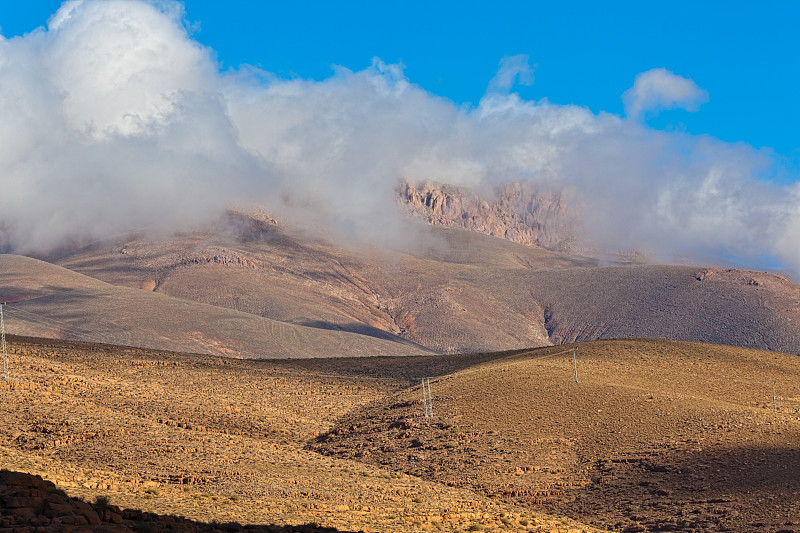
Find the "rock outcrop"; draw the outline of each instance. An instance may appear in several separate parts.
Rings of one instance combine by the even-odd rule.
[[[247,531],[278,533],[338,533],[338,529],[321,527],[311,524],[294,526],[290,525],[242,525],[237,523],[209,524],[198,522],[175,516],[169,516],[129,509],[121,509],[101,497],[93,504],[67,495],[51,482],[30,474],[5,470],[0,470],[0,531],[57,533],[75,531],[94,531],[108,533],[122,533],[135,531],[226,532]]]
[[[419,182],[402,182],[397,190],[398,201],[409,209],[411,213],[426,220],[429,224],[463,228],[529,246],[540,246],[551,250],[568,251],[572,248],[578,220],[571,207],[572,195],[567,191],[541,187],[530,181],[507,182],[497,186],[486,199],[472,190],[429,181]]]

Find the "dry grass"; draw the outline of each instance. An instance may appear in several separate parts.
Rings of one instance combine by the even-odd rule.
[[[187,517],[195,520],[263,524],[319,524],[346,530],[395,531],[462,531],[475,522],[488,530],[504,528],[503,518],[517,530],[524,519],[528,525],[521,529],[543,531],[560,522],[532,510],[489,498],[464,488],[451,487],[385,468],[333,457],[326,457],[304,448],[309,441],[328,430],[348,412],[405,389],[406,381],[338,371],[335,359],[326,367],[292,366],[290,362],[243,361],[172,353],[13,338],[10,342],[12,383],[0,383],[0,460],[5,468],[42,475],[71,494],[91,501],[104,496],[113,505]],[[395,359],[369,359],[376,367]],[[424,359],[414,361],[424,371]]]
[[[800,525],[800,400],[800,360],[797,356],[720,346],[678,342],[627,340],[578,344],[579,383],[575,383],[570,353],[549,357],[562,348],[548,348],[507,357],[437,378],[432,383],[435,419],[422,419],[421,390],[408,389],[344,417],[336,428],[313,446],[319,451],[378,465],[392,465],[429,480],[469,488],[508,502],[565,515],[602,527],[686,530],[771,531]],[[776,413],[772,403],[772,382],[776,383]]]

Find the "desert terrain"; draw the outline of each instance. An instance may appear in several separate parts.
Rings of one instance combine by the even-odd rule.
[[[139,510],[160,515],[175,515],[202,522],[286,526],[317,525],[348,531],[463,531],[469,529],[541,531],[595,530],[568,520],[497,500],[471,490],[428,481],[394,468],[383,468],[351,460],[325,456],[307,448],[309,442],[333,428],[338,418],[356,408],[408,388],[408,381],[385,376],[396,368],[396,358],[371,358],[363,365],[358,358],[341,361],[343,370],[335,364],[306,368],[291,361],[244,361],[225,358],[22,338],[9,338],[11,381],[0,382],[0,465],[10,471],[42,476],[70,495],[93,503],[99,496],[120,509]],[[426,358],[415,358],[419,372],[428,371]]]
[[[43,261],[21,256],[0,254],[0,301],[4,302],[7,331],[22,334],[100,342],[249,358],[268,357],[320,357],[334,355],[401,355],[431,353],[426,348],[388,333],[381,338],[340,330],[328,330],[283,322],[222,307],[174,298],[144,290],[115,286]]]
[[[4,502],[17,502],[1,522],[12,529],[34,519],[52,529],[85,525],[134,529],[317,531],[752,531],[800,531],[800,493],[797,444],[800,426],[800,286],[777,274],[727,268],[648,264],[635,257],[606,260],[570,251],[556,229],[525,233],[529,246],[494,236],[498,225],[463,228],[437,218],[435,226],[418,226],[405,242],[375,249],[280,224],[270,218],[232,211],[204,230],[158,238],[130,234],[41,258],[0,254],[0,293],[9,340],[11,380],[0,382],[0,449]],[[424,416],[421,379],[431,378],[433,417]],[[491,224],[521,224],[499,210]],[[536,238],[557,244],[565,250],[542,248]]]
[[[2,383],[0,442],[3,469],[42,476],[70,496],[111,505],[123,518],[138,510],[160,516],[178,515],[205,524],[233,523],[280,527],[312,524],[347,531],[795,531],[800,529],[800,477],[797,444],[800,433],[800,362],[795,355],[706,344],[655,340],[600,341],[492,354],[259,360],[244,360],[82,343],[11,337],[9,344],[10,381]],[[420,379],[431,377],[433,417],[424,417]],[[577,383],[571,349],[576,348]]]
[[[71,327],[61,338],[253,358],[420,354],[427,350],[440,353],[470,353],[545,346],[590,340],[629,337],[661,338],[714,343],[785,352],[800,352],[800,287],[783,277],[763,272],[707,267],[644,264],[632,261],[604,262],[597,258],[529,246],[457,228],[419,226],[401,247],[377,249],[331,240],[250,215],[231,213],[215,227],[158,240],[130,235],[46,259],[66,272],[105,282],[103,295],[119,289],[119,295],[102,299],[82,286],[66,285],[56,296],[50,273],[25,266],[27,293],[12,300],[21,275],[4,268],[0,296],[16,302],[7,309],[16,333],[53,337],[53,323]],[[33,318],[45,319],[48,329],[34,323]]]

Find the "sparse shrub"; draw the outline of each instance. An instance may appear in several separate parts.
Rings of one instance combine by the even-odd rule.
[[[102,495],[98,495],[95,499],[95,505],[99,507],[104,508],[108,506],[109,504],[109,500],[107,496]]]
[[[238,502],[240,499],[240,498],[237,494],[233,494],[229,497],[230,499],[230,500],[234,502]]]
[[[148,488],[145,492],[146,494],[151,495],[158,495],[159,493],[160,492],[156,489],[152,488]]]
[[[415,497],[413,500],[414,503],[422,503],[423,501],[424,500],[420,497]]]
[[[519,520],[520,525],[525,526],[527,526],[529,524],[528,520],[524,519],[520,519],[522,520]]]
[[[471,524],[467,529],[467,531],[481,531],[485,528],[482,525],[478,524]]]

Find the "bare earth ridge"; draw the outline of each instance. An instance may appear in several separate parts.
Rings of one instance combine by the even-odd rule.
[[[687,266],[616,264],[602,266],[598,260],[514,243],[464,230],[437,227],[420,229],[404,250],[390,251],[337,245],[266,222],[234,214],[217,229],[152,242],[134,237],[97,245],[58,259],[59,265],[108,283],[231,310],[255,319],[279,322],[282,330],[294,325],[325,332],[352,332],[366,339],[391,341],[379,349],[411,354],[422,346],[437,352],[454,353],[491,351],[623,337],[667,338],[800,353],[800,287],[782,277],[761,272]],[[347,355],[351,353],[318,348],[317,355]],[[299,357],[309,346],[296,342]],[[213,353],[210,340],[203,351]],[[404,346],[399,338],[417,344]],[[128,320],[128,327],[136,328],[135,320]],[[220,333],[211,336],[223,343]]]
[[[12,333],[58,338],[96,341],[117,344],[250,358],[281,357],[321,357],[335,355],[406,355],[432,352],[414,343],[386,333],[383,338],[361,335],[356,332],[329,330],[282,322],[222,307],[184,300],[153,292],[112,285],[36,259],[12,255],[0,255],[0,301],[7,302],[5,309],[6,329]]]

